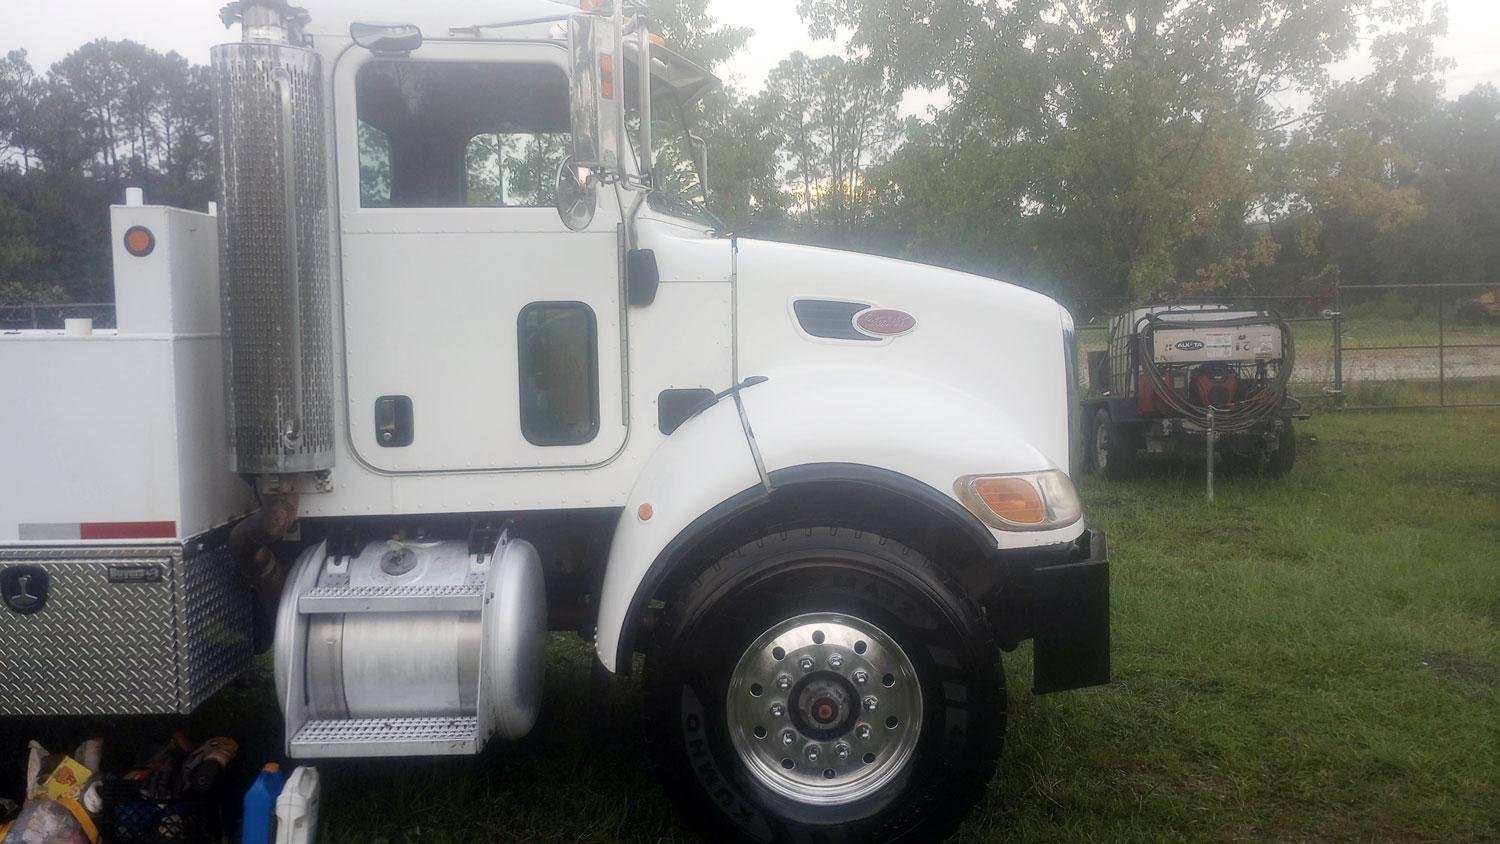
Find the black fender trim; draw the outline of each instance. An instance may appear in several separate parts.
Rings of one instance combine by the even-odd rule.
[[[976,559],[989,560],[995,551],[994,537],[979,519],[957,502],[921,481],[893,471],[863,464],[819,463],[785,468],[768,473],[773,493],[758,485],[745,489],[702,514],[677,535],[658,555],[638,585],[629,605],[618,640],[615,665],[617,673],[630,674],[636,636],[647,608],[657,592],[699,546],[749,512],[772,501],[777,494],[813,483],[838,483],[869,487],[896,494],[941,516],[975,545]]]

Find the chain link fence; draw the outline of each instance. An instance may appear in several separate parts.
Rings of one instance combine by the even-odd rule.
[[[1336,283],[1327,289],[1301,296],[1210,297],[1185,300],[1172,304],[1217,304],[1235,308],[1276,310],[1291,326],[1297,348],[1290,388],[1295,398],[1325,409],[1372,409],[1420,407],[1500,406],[1500,285],[1444,284],[1364,285]],[[113,302],[0,306],[0,331],[62,329],[67,318],[92,318],[97,330],[117,327]],[[1089,352],[1106,351],[1110,317],[1137,306],[1122,298],[1089,298],[1067,302],[1075,320],[1080,357],[1077,370],[1087,389]]]
[[[0,332],[26,330],[59,330],[64,328],[66,318],[91,318],[95,329],[116,329],[116,312],[114,303],[74,303],[69,304],[46,304],[7,306],[0,306]]]
[[[1335,313],[1339,339],[1339,368],[1333,385],[1340,407],[1351,409],[1482,406],[1500,406],[1500,286],[1455,284],[1411,284],[1407,285],[1340,285],[1336,290]]]

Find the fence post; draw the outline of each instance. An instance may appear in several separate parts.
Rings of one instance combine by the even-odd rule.
[[[1437,305],[1438,341],[1439,373],[1439,407],[1446,407],[1445,386],[1446,381],[1444,323],[1443,313],[1445,296],[1439,295]]]
[[[1341,289],[1341,270],[1336,265],[1333,270],[1334,274],[1334,301],[1332,318],[1334,370],[1334,409],[1341,409],[1344,405],[1344,388],[1342,376],[1342,312]]]

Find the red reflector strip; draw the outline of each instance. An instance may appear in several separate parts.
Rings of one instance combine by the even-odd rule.
[[[111,522],[79,523],[79,539],[135,539],[158,538],[176,538],[176,526],[174,521],[157,521],[155,522]]]

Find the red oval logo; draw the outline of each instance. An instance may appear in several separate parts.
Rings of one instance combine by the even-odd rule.
[[[916,320],[912,315],[902,310],[883,308],[872,308],[861,312],[855,317],[855,324],[858,329],[869,334],[879,336],[898,336],[912,331],[916,325]]]

